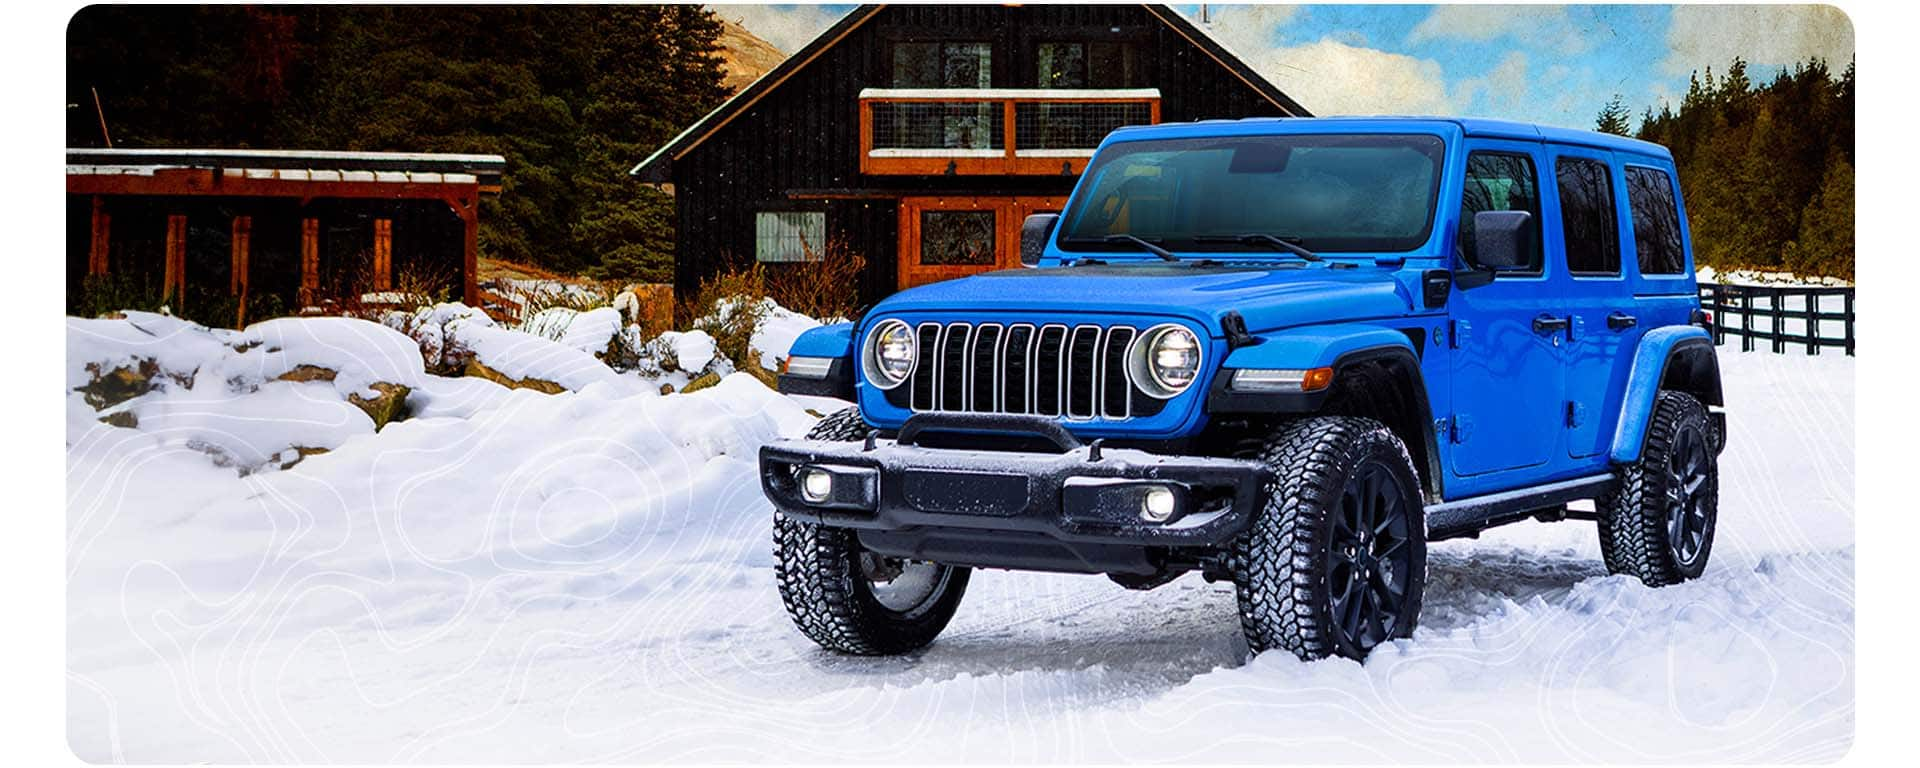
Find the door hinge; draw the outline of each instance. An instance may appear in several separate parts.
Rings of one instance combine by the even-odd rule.
[[[1450,335],[1450,346],[1454,349],[1460,349],[1464,347],[1470,336],[1471,325],[1467,320],[1452,320],[1452,331]]]
[[[1587,409],[1585,405],[1577,401],[1568,401],[1566,411],[1566,423],[1569,428],[1579,428],[1587,422]]]
[[[1435,423],[1436,433],[1443,435],[1450,442],[1454,444],[1464,444],[1470,436],[1472,425],[1472,420],[1464,414],[1457,414],[1450,419],[1445,418],[1437,419]]]

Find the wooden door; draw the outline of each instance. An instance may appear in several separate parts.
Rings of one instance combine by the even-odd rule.
[[[1067,198],[1047,196],[1043,197],[914,197],[900,199],[899,212],[898,284],[901,289],[992,270],[1019,267],[1019,233],[1025,217],[1033,213],[1061,210]]]

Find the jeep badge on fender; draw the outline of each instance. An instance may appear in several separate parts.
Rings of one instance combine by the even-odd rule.
[[[797,626],[823,647],[853,654],[901,654],[931,643],[956,611],[973,567],[1099,573],[1129,588],[1150,589],[1189,571],[1235,584],[1242,627],[1251,650],[1361,659],[1378,644],[1410,635],[1421,613],[1427,543],[1525,519],[1595,518],[1607,567],[1656,587],[1699,576],[1712,550],[1725,423],[1718,364],[1707,332],[1691,322],[1699,306],[1685,213],[1670,153],[1662,146],[1600,133],[1473,119],[1354,118],[1221,121],[1118,129],[1100,144],[1062,213],[1029,217],[1020,240],[1027,266],[914,288],[883,301],[855,323],[814,329],[793,343],[782,391],[840,397],[858,404],[824,419],[806,438],[761,449],[761,485],[774,506],[780,594]]]

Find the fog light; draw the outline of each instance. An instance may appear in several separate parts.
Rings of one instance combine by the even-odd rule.
[[[1176,498],[1172,490],[1165,487],[1154,487],[1146,491],[1142,501],[1141,518],[1149,522],[1159,523],[1169,520],[1175,512]]]
[[[800,477],[801,494],[806,501],[817,504],[827,501],[831,495],[833,484],[833,479],[831,474],[823,470],[810,468],[802,470]]]

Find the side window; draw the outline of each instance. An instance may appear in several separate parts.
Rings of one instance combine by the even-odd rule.
[[[1675,194],[1670,176],[1664,170],[1642,167],[1627,167],[1626,177],[1639,270],[1644,275],[1675,275],[1684,273],[1685,260]]]
[[[761,262],[789,262],[816,261],[821,260],[825,245],[826,213],[817,211],[765,211],[756,213],[755,222],[756,233],[755,248],[756,259]]]
[[[1583,158],[1562,157],[1555,162],[1567,267],[1574,275],[1620,275],[1620,257],[1617,220],[1609,166],[1604,162]]]
[[[1519,210],[1531,213],[1535,247],[1524,273],[1540,273],[1542,263],[1539,232],[1540,209],[1536,170],[1530,157],[1520,154],[1493,152],[1474,152],[1468,157],[1462,204],[1459,246],[1471,261],[1474,256],[1474,214],[1483,211]]]

